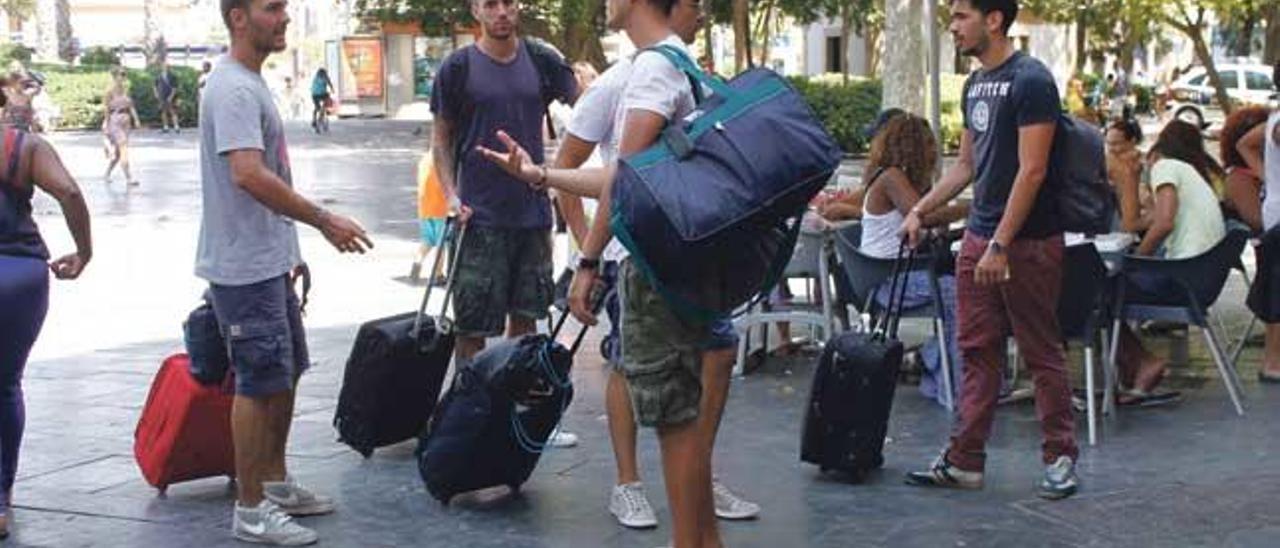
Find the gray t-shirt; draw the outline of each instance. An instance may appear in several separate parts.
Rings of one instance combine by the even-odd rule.
[[[232,182],[228,153],[237,150],[261,150],[267,168],[292,187],[291,170],[284,129],[270,91],[262,77],[229,57],[223,57],[208,78],[200,113],[200,155],[203,207],[195,270],[197,276],[219,285],[246,285],[274,278],[289,272],[302,261],[294,221],[272,211]]]

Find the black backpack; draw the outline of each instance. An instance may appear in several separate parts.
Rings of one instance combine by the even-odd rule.
[[[1116,198],[1107,176],[1104,138],[1103,133],[1098,127],[1063,113],[1059,120],[1052,148],[1049,173],[1058,206],[1060,227],[1065,231],[1093,235],[1109,233],[1114,223],[1116,207]]]

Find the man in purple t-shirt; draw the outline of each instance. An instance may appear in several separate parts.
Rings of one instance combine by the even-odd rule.
[[[571,68],[558,55],[548,54],[545,46],[525,43],[516,35],[520,4],[515,0],[471,0],[471,12],[482,28],[482,36],[476,44],[456,51],[445,60],[433,85],[431,106],[434,117],[432,148],[439,178],[451,202],[459,205],[459,219],[469,227],[461,246],[454,284],[456,347],[460,363],[468,361],[484,347],[485,338],[502,335],[513,337],[535,332],[535,321],[545,317],[553,299],[550,202],[546,193],[515,180],[476,152],[477,145],[498,149],[497,132],[502,129],[530,152],[536,162],[543,162],[542,129],[548,103],[554,98],[571,104],[579,91]]]

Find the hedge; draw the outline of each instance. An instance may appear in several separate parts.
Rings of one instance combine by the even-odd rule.
[[[845,153],[866,153],[869,143],[863,133],[864,128],[873,122],[881,109],[882,99],[882,86],[880,80],[852,77],[846,83],[840,75],[821,75],[810,78],[793,77],[789,80],[806,99]],[[951,151],[958,149],[962,124],[959,101],[964,75],[943,75],[941,90],[941,133],[944,150]]]
[[[60,127],[67,128],[96,129],[102,126],[103,98],[111,83],[111,67],[97,66],[34,65],[33,69],[44,73],[46,77],[46,88],[51,100],[61,108],[62,116]],[[125,69],[130,95],[143,125],[160,125],[160,115],[158,101],[154,98],[153,85],[156,74],[152,71]],[[198,112],[197,95],[199,73],[190,67],[170,67],[178,88],[178,108],[180,121],[183,126],[196,126]]]

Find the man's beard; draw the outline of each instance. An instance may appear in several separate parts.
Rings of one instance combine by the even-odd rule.
[[[962,54],[966,56],[976,57],[980,56],[988,50],[990,46],[990,40],[988,36],[983,36],[978,40],[977,44],[970,48],[961,51]]]

